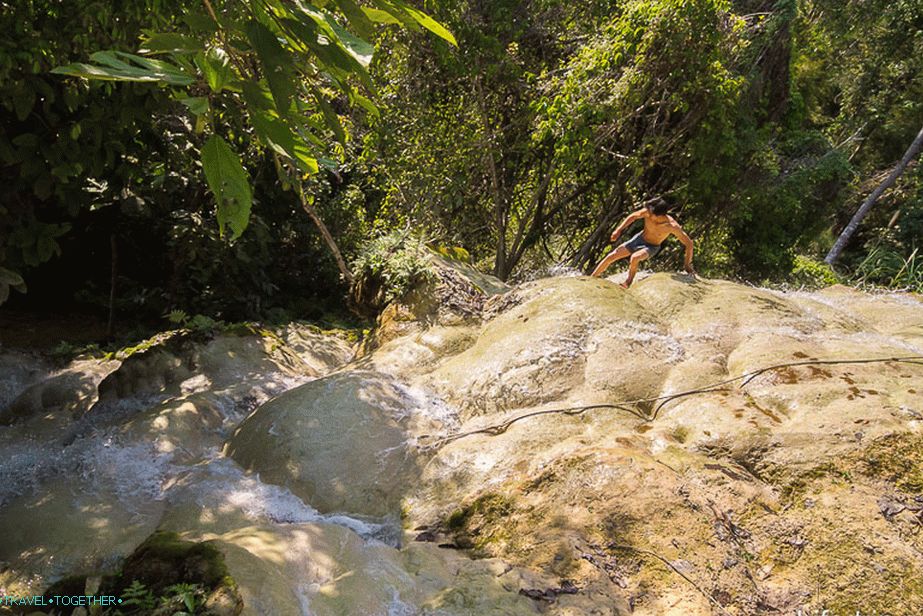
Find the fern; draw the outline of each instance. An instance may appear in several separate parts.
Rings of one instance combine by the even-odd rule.
[[[138,580],[133,580],[131,584],[121,592],[122,601],[119,607],[134,607],[140,610],[153,610],[157,603],[152,593],[143,583]]]

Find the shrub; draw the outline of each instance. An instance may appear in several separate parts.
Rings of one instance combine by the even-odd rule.
[[[352,265],[355,279],[351,295],[359,310],[368,313],[377,313],[389,303],[402,298],[416,286],[432,278],[434,274],[429,257],[429,251],[422,240],[400,231],[393,231],[374,238],[363,247]]]
[[[825,263],[800,255],[796,255],[791,273],[791,279],[794,284],[806,286],[810,288],[820,288],[840,283],[840,279],[830,266]]]

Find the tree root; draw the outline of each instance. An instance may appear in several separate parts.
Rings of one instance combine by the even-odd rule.
[[[812,365],[839,365],[881,363],[901,363],[923,365],[923,356],[908,356],[904,357],[868,358],[848,360],[808,360],[776,364],[762,368],[700,388],[693,389],[662,396],[623,401],[612,403],[540,410],[513,417],[501,423],[470,431],[445,436],[422,448],[427,449],[435,449],[454,441],[478,434],[496,436],[505,432],[514,424],[525,419],[548,414],[559,414],[575,416],[591,411],[603,409],[612,409],[627,412],[644,421],[654,421],[667,403],[688,396],[729,390],[728,385],[739,382],[737,388],[743,388],[760,375],[779,369]],[[656,403],[651,413],[646,413],[639,407]]]

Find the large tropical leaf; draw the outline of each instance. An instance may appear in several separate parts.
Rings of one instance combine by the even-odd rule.
[[[347,18],[350,25],[360,37],[369,40],[374,37],[374,25],[372,21],[358,4],[353,0],[335,0],[335,3]]]
[[[402,22],[389,12],[384,10],[368,7],[362,7],[363,12],[372,22],[382,24],[399,24]]]
[[[318,105],[321,109],[327,127],[333,132],[336,138],[340,143],[345,145],[346,141],[346,133],[340,121],[339,117],[323,93],[317,89],[312,89]]]
[[[251,111],[251,120],[258,135],[264,144],[278,154],[287,159],[304,173],[311,174],[318,172],[318,166],[309,146],[301,135],[292,131],[283,119],[262,111]]]
[[[374,4],[378,7],[378,10],[365,10],[366,14],[371,19],[384,23],[391,23],[398,22],[411,29],[416,29],[421,26],[457,47],[457,42],[453,35],[441,24],[425,13],[400,0],[374,0]],[[386,16],[390,16],[394,21],[389,20]]]
[[[315,54],[327,70],[341,72],[339,81],[341,86],[347,86],[343,76],[352,74],[357,75],[367,88],[374,89],[374,85],[371,80],[366,69],[370,61],[373,50],[371,45],[346,31],[328,14],[296,0],[295,9],[291,12],[293,19],[284,20],[290,31],[298,37],[294,43],[298,43]]]
[[[229,227],[231,232],[231,239],[235,239],[241,235],[248,225],[252,202],[249,179],[238,157],[223,138],[213,134],[206,142],[201,151],[201,160],[207,183],[217,202],[217,217],[221,234],[225,234],[225,229]]]
[[[178,86],[190,85],[195,81],[194,77],[185,72],[181,68],[167,62],[145,58],[136,55],[118,51],[102,51],[91,54],[90,59],[98,64],[75,63],[55,68],[51,72],[58,74],[104,80],[148,82],[161,82]]]
[[[425,13],[399,0],[393,0],[393,2],[405,11],[418,23],[429,31],[457,47],[457,42],[454,36],[441,24]]]
[[[264,73],[277,108],[280,114],[287,114],[296,91],[296,87],[291,70],[293,65],[291,55],[283,48],[275,34],[264,25],[256,20],[250,20],[244,28],[251,44],[256,51],[264,70]]]

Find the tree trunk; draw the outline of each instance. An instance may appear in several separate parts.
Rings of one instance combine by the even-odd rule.
[[[332,235],[320,217],[313,205],[306,197],[303,188],[300,183],[296,186],[296,190],[303,208],[318,228],[324,240],[334,257],[342,276],[350,286],[353,282],[353,276],[346,263]]]
[[[108,308],[108,316],[106,332],[106,339],[111,341],[114,331],[115,305],[116,286],[118,267],[118,257],[116,236],[113,231],[110,235],[111,266],[110,271],[110,290]]]
[[[607,244],[613,228],[621,216],[626,214],[625,205],[625,186],[620,177],[616,177],[612,182],[609,195],[604,202],[596,227],[568,259],[568,265],[589,274],[595,266],[599,253]]]
[[[484,150],[490,179],[490,187],[494,210],[494,218],[497,236],[494,275],[505,281],[510,273],[510,268],[507,261],[507,216],[509,208],[508,200],[504,198],[505,191],[502,187],[493,148],[497,140],[493,130],[487,113],[485,100],[479,77],[475,77],[473,85],[479,113],[482,123],[485,136]]]
[[[830,265],[836,261],[861,222],[884,192],[890,188],[901,175],[923,146],[923,127],[896,167],[880,185],[872,192],[849,222],[825,258],[825,262]]]

